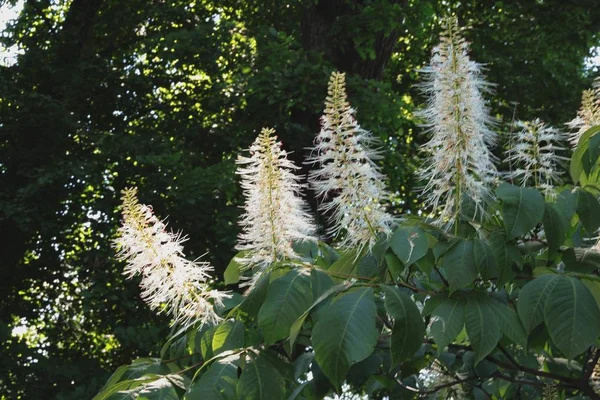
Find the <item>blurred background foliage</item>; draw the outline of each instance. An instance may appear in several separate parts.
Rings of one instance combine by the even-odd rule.
[[[540,117],[558,127],[575,116],[581,94],[599,70],[590,60],[600,41],[600,8],[595,0],[482,1],[412,0],[216,0],[3,0],[1,11],[17,10],[16,17],[9,20],[0,39],[2,47],[13,52],[0,65],[0,359],[0,395],[4,398],[90,399],[116,367],[159,346],[168,333],[168,320],[152,314],[140,300],[136,283],[124,280],[110,243],[119,222],[119,191],[126,186],[139,185],[141,201],[154,207],[158,215],[168,216],[170,226],[189,235],[188,256],[193,258],[206,254],[220,276],[232,255],[241,201],[235,170],[236,155],[250,144],[261,127],[274,127],[293,159],[300,164],[318,129],[329,73],[335,69],[348,73],[349,96],[362,126],[381,137],[382,165],[394,197],[390,207],[396,214],[418,210],[413,171],[419,162],[418,146],[426,140],[412,114],[422,101],[417,89],[418,69],[426,63],[437,40],[439,18],[447,12],[456,12],[472,43],[473,58],[486,64],[488,80],[497,86],[489,101],[501,132],[510,130],[512,120]]]

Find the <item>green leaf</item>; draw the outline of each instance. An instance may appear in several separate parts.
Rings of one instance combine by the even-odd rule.
[[[546,304],[546,300],[553,289],[560,279],[560,275],[543,275],[529,282],[520,290],[517,306],[517,310],[520,318],[527,333],[529,333],[544,320],[544,311]]]
[[[396,281],[401,274],[404,269],[404,265],[393,252],[389,252],[385,254],[386,265],[389,272],[392,277],[393,281]]]
[[[592,273],[600,269],[600,254],[594,248],[568,248],[563,253],[562,260],[565,264],[567,269],[571,271],[583,273]]]
[[[516,312],[510,307],[504,304],[494,301],[493,304],[500,329],[502,333],[515,343],[525,348],[527,345],[527,334]]]
[[[334,280],[326,273],[321,270],[315,268],[311,270],[311,282],[312,298],[316,299],[324,293],[330,288],[335,285]]]
[[[570,169],[570,173],[573,183],[577,184],[581,176],[584,172],[584,154],[588,151],[589,145],[589,139],[594,135],[600,131],[600,126],[596,126],[591,128],[584,132],[580,139],[576,149],[571,158]]]
[[[431,315],[431,321],[430,332],[434,340],[438,347],[438,353],[441,353],[447,345],[453,342],[456,337],[463,330],[465,319],[465,311],[466,301],[461,297],[450,297],[437,306]]]
[[[450,290],[453,291],[463,288],[471,284],[477,276],[477,270],[474,258],[473,241],[463,239],[449,249],[444,255],[442,261],[442,266],[450,286]]]
[[[308,309],[294,322],[290,328],[289,341],[290,350],[297,339],[297,337],[301,330],[305,320],[309,313],[311,311],[321,303],[334,294],[347,289],[349,286],[349,282],[343,282],[343,283],[330,287],[318,297]]]
[[[262,332],[266,344],[272,344],[284,338],[288,337],[291,327],[295,320],[307,310],[312,302],[312,294],[310,281],[310,277],[295,270],[292,270],[285,275],[271,282],[266,299],[258,314],[258,324]]]
[[[547,203],[545,205],[545,210],[543,218],[543,224],[548,244],[548,247],[550,254],[556,253],[561,245],[564,243],[568,227],[568,221],[561,211],[551,204]]]
[[[485,295],[471,294],[468,299],[465,311],[465,325],[466,331],[475,355],[475,365],[485,358],[496,346],[500,338],[500,329],[497,322],[497,318],[492,301]]]
[[[285,399],[285,382],[278,369],[265,354],[261,354],[254,360],[246,364],[239,378],[236,391],[238,399],[253,400],[272,400]]]
[[[385,296],[385,306],[388,314],[394,318],[394,322],[391,339],[391,351],[393,364],[396,365],[412,357],[415,352],[421,348],[425,331],[425,326],[419,310],[413,300],[406,294],[401,292],[397,287],[389,286],[382,286]]]
[[[330,272],[338,273],[343,276],[344,275],[349,275],[354,273],[357,265],[360,254],[359,250],[355,249],[351,249],[343,254],[338,260],[333,263],[329,269]]]
[[[506,234],[508,240],[522,235],[528,232],[536,226],[543,218],[545,207],[544,199],[542,195],[534,189],[515,186],[507,183],[503,183],[496,189],[496,196],[502,200],[502,213]]]
[[[500,277],[500,273],[493,250],[485,240],[475,238],[473,246],[474,256],[474,261],[480,274],[481,274],[482,278],[487,280]]]
[[[254,317],[259,311],[267,295],[270,282],[270,273],[266,272],[268,273],[263,273],[261,277],[259,278],[251,292],[247,295],[243,302],[239,306],[239,310],[246,313],[250,316]]]
[[[235,400],[236,386],[238,378],[237,373],[237,366],[229,360],[220,360],[213,363],[208,370],[203,374],[190,386],[183,399],[184,400],[193,400],[197,399],[208,400]]]
[[[557,275],[556,283],[547,299],[544,311],[544,320],[552,341],[568,358],[572,359],[583,352],[594,343],[600,333],[600,311],[592,294],[582,282],[574,278]]]
[[[409,227],[401,227],[395,231],[390,240],[390,247],[399,259],[405,266],[409,266],[423,257],[424,257],[428,250],[429,245],[426,233],[416,226]]]
[[[436,294],[432,296],[427,299],[423,308],[422,314],[426,316],[428,316],[432,314],[436,307],[448,298],[448,292],[442,292]]]
[[[200,343],[200,348],[203,360],[211,359],[214,355],[212,348],[212,344],[213,338],[215,333],[219,326],[212,326],[204,331],[201,338]]]
[[[225,351],[237,349],[243,347],[244,341],[244,326],[241,322],[233,320],[229,320],[220,324],[217,328],[212,339],[212,350],[214,355],[217,355]]]
[[[249,252],[247,251],[241,251],[232,258],[226,269],[224,273],[224,283],[227,285],[234,284],[239,282],[241,270],[242,268],[242,264],[240,260],[246,257]]]
[[[312,339],[315,355],[315,359],[325,375],[337,388],[341,385],[350,366],[354,363],[361,361],[370,355],[376,345],[378,336],[375,321],[377,313],[372,288],[360,288],[342,294],[336,297],[332,303],[323,311],[313,329]]]
[[[591,234],[595,232],[600,226],[600,205],[595,196],[585,190],[579,189],[577,192],[577,213],[582,224],[588,233]]]

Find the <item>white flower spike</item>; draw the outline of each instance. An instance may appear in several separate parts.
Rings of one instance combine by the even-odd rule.
[[[569,159],[556,155],[556,151],[561,151],[566,149],[560,145],[565,139],[565,134],[560,131],[545,124],[539,118],[529,122],[518,121],[516,125],[521,129],[514,133],[511,142],[511,148],[506,151],[507,161],[511,167],[511,171],[506,174],[506,178],[510,180],[516,180],[520,185],[525,186],[531,185],[541,190],[547,198],[553,198],[556,194],[554,188],[562,183],[561,177],[564,173],[564,164]]]
[[[274,129],[263,129],[250,148],[250,157],[239,156],[237,162],[240,166],[236,173],[241,176],[241,184],[245,198],[244,213],[239,223],[243,229],[239,236],[237,250],[247,251],[248,256],[240,261],[248,268],[253,268],[254,274],[249,284],[252,288],[262,273],[267,270],[270,264],[283,259],[294,259],[298,258],[292,247],[293,241],[313,240],[315,229],[305,204],[300,196],[304,186],[292,171],[300,168],[287,159],[287,154],[274,134]]]
[[[226,293],[211,289],[207,281],[210,279],[210,273],[213,269],[208,262],[190,261],[184,258],[182,243],[186,241],[186,237],[166,231],[166,224],[153,214],[151,207],[139,203],[137,197],[137,189],[131,188],[123,191],[122,199],[123,205],[123,222],[118,231],[119,235],[114,242],[118,250],[117,259],[127,261],[124,272],[129,279],[136,275],[141,275],[142,297],[152,309],[166,312],[174,318],[174,323],[185,325],[199,321],[203,324],[217,324],[221,318],[215,313],[213,304],[221,306],[224,298],[229,297]]]
[[[582,95],[582,103],[576,117],[565,125],[574,131],[570,134],[569,140],[572,150],[576,148],[583,133],[592,127],[600,124],[600,78],[597,78],[592,89],[585,90]]]
[[[490,128],[493,123],[482,94],[491,91],[491,85],[484,80],[481,65],[469,59],[469,44],[461,35],[456,18],[446,18],[443,23],[444,29],[440,38],[441,42],[433,50],[433,55],[429,65],[420,71],[426,75],[425,81],[420,85],[428,100],[426,108],[417,114],[424,120],[431,139],[423,146],[429,157],[425,164],[418,170],[418,175],[427,182],[423,189],[426,198],[425,205],[437,212],[435,223],[448,230],[459,216],[463,195],[473,200],[479,213],[483,213],[483,206],[491,197],[490,185],[497,176],[494,157],[488,148],[496,144],[496,135]]]
[[[320,167],[310,173],[310,181],[320,201],[319,210],[331,214],[333,225],[328,232],[334,236],[345,233],[341,243],[342,247],[365,246],[372,248],[380,234],[390,235],[394,218],[386,212],[381,202],[389,198],[385,190],[384,177],[373,160],[380,158],[379,153],[371,147],[376,141],[372,134],[359,126],[355,118],[355,111],[348,102],[345,87],[345,73],[333,72],[330,78],[324,113],[321,120],[321,130],[315,140],[315,146],[306,163],[317,163]]]

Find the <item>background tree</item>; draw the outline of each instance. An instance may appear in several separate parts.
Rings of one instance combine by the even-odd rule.
[[[1,392],[10,397],[86,398],[97,391],[109,371],[156,346],[167,335],[165,319],[154,316],[140,301],[135,283],[125,283],[110,244],[118,222],[118,192],[127,185],[138,184],[145,202],[152,204],[159,215],[169,216],[170,225],[191,235],[187,249],[191,258],[210,250],[211,261],[221,273],[233,253],[241,195],[236,183],[234,158],[241,149],[248,146],[262,126],[274,126],[295,162],[302,160],[319,127],[319,117],[329,72],[335,69],[348,73],[348,92],[362,126],[380,136],[384,153],[382,167],[394,196],[390,211],[417,210],[412,171],[418,166],[417,147],[423,142],[412,113],[421,100],[414,87],[418,68],[425,64],[438,32],[438,17],[452,9],[464,23],[472,26],[473,58],[487,64],[488,80],[498,85],[492,108],[508,127],[515,111],[522,120],[539,116],[556,127],[573,118],[583,89],[591,83],[583,61],[598,41],[599,10],[592,1],[497,2],[489,8],[479,2],[407,1],[208,1],[26,0],[17,19],[9,24],[1,39],[6,46],[16,45],[22,50],[15,63],[0,67],[0,231],[4,236],[0,250],[0,279],[3,297],[0,304]]]

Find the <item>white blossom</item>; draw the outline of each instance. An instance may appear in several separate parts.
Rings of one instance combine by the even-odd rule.
[[[522,186],[532,186],[542,190],[545,195],[550,198],[554,197],[556,193],[554,188],[562,183],[561,177],[564,173],[564,162],[569,159],[556,155],[557,151],[566,150],[560,145],[565,139],[564,133],[543,123],[539,118],[529,122],[518,121],[516,124],[520,129],[511,135],[510,147],[506,152],[506,160],[512,169],[505,175],[508,180],[515,180]]]
[[[576,148],[583,133],[595,125],[600,125],[600,79],[596,79],[593,89],[585,90],[582,95],[582,103],[576,117],[571,121],[566,124],[569,128],[573,130],[570,135],[569,139],[572,149]]]
[[[299,257],[292,248],[293,241],[313,240],[315,229],[305,204],[301,197],[303,186],[293,171],[300,168],[287,159],[287,154],[274,134],[274,129],[263,129],[250,148],[250,157],[239,156],[237,162],[240,166],[237,171],[240,176],[245,199],[244,213],[239,223],[243,229],[239,236],[237,250],[247,251],[247,256],[241,260],[247,268],[253,268],[254,274],[249,285],[253,286],[260,276],[272,263],[284,259],[295,259]]]
[[[142,297],[152,309],[170,314],[174,319],[174,323],[185,325],[199,321],[203,324],[216,324],[221,318],[215,313],[213,304],[222,305],[223,300],[228,294],[210,288],[208,282],[212,268],[208,262],[192,261],[185,259],[182,245],[187,239],[179,234],[168,232],[165,223],[157,218],[150,207],[139,203],[137,199],[137,190],[135,188],[123,190],[123,222],[118,231],[119,235],[115,242],[118,251],[117,258],[127,262],[124,272],[127,277],[141,276]]]
[[[324,113],[321,119],[321,129],[315,140],[315,145],[307,162],[319,164],[319,168],[310,173],[310,182],[321,202],[318,209],[331,216],[333,223],[328,233],[335,236],[345,233],[341,243],[343,247],[368,245],[370,249],[377,241],[379,234],[390,235],[393,217],[386,212],[382,202],[390,197],[385,191],[384,176],[373,160],[380,158],[379,154],[373,147],[376,141],[372,134],[359,126],[355,118],[355,111],[348,102],[345,87],[345,73],[333,72],[330,78]]]
[[[490,185],[497,176],[494,158],[488,147],[495,145],[496,135],[490,128],[493,123],[482,94],[491,90],[491,85],[487,83],[482,75],[482,66],[469,58],[469,44],[462,36],[455,18],[446,18],[444,22],[444,30],[440,38],[441,42],[433,49],[433,55],[429,65],[420,71],[425,74],[425,80],[420,86],[427,99],[427,107],[417,114],[423,119],[431,138],[423,147],[429,157],[417,174],[427,182],[423,189],[426,198],[425,205],[438,213],[435,223],[448,229],[458,217],[463,196],[467,196],[473,200],[479,213],[483,213],[483,206],[491,197]]]

